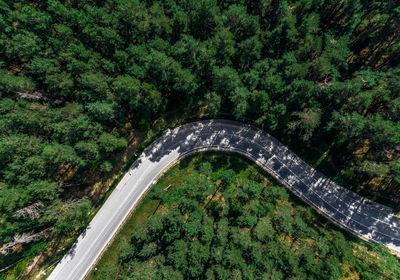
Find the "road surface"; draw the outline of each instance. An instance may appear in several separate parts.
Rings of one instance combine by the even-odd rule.
[[[334,183],[322,174],[317,172],[279,142],[268,134],[254,127],[237,122],[225,120],[209,120],[187,124],[167,132],[149,146],[135,162],[78,239],[73,247],[58,264],[47,279],[54,280],[77,280],[84,279],[96,263],[121,226],[138,203],[140,199],[158,178],[164,172],[181,158],[190,154],[201,151],[220,150],[237,152],[253,160],[277,179],[295,194],[329,219],[350,232],[360,237],[370,241],[382,243],[394,251],[400,252],[400,219],[394,217],[392,209],[364,198]]]

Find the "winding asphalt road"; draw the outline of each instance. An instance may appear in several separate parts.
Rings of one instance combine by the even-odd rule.
[[[322,174],[317,172],[279,142],[268,134],[254,127],[237,122],[222,120],[209,120],[187,124],[167,132],[149,146],[135,162],[90,223],[86,230],[80,236],[73,247],[58,264],[47,279],[54,280],[77,280],[84,279],[96,263],[123,223],[138,204],[141,198],[161,175],[166,170],[184,156],[201,151],[220,150],[237,152],[253,160],[276,178],[295,194],[333,222],[352,233],[369,241],[382,243],[394,251],[400,252],[400,219],[394,217],[392,209],[364,198],[334,183]]]

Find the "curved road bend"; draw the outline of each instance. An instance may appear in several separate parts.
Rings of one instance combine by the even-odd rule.
[[[265,169],[299,197],[332,221],[354,234],[370,241],[382,243],[394,251],[400,252],[400,219],[394,217],[392,209],[364,198],[334,183],[322,174],[317,172],[284,146],[278,141],[265,132],[254,127],[237,122],[225,120],[210,120],[186,124],[165,134],[150,145],[134,163],[118,185],[71,249],[58,264],[48,279],[53,280],[76,280],[84,279],[93,267],[120,227],[138,203],[142,195],[151,187],[154,182],[167,168],[186,155],[200,151],[213,150],[233,151],[247,156]]]

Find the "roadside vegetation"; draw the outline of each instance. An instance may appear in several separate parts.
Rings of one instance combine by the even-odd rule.
[[[400,275],[399,261],[384,247],[369,244],[343,232],[288,192],[284,187],[280,186],[260,168],[255,164],[240,156],[223,153],[201,153],[186,159],[166,173],[152,189],[114,242],[89,277],[90,280],[127,279],[284,279],[399,279]]]
[[[340,0],[242,0],[238,1],[194,0],[143,1],[137,0],[58,1],[2,0],[0,4],[0,268],[12,267],[2,275],[13,278],[22,273],[20,267],[32,268],[58,253],[85,225],[111,184],[110,179],[124,168],[120,157],[129,157],[155,127],[166,127],[171,124],[165,118],[175,112],[188,116],[187,120],[199,117],[225,117],[252,123],[275,136],[309,163],[345,187],[400,210],[400,105],[400,1]],[[46,258],[36,259],[36,253],[46,251]],[[27,265],[17,265],[18,260]]]

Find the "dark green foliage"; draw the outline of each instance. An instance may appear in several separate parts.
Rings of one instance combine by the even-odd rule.
[[[192,111],[203,107],[210,116],[230,114],[235,119],[251,121],[300,150],[300,146],[315,148],[321,154],[329,147],[336,151],[321,160],[312,158],[311,163],[329,162],[329,174],[342,184],[352,186],[393,205],[399,205],[400,80],[399,1],[319,1],[307,0],[257,1],[176,0],[160,1],[122,0],[100,1],[7,1],[0,1],[0,211],[0,240],[6,241],[32,227],[45,226],[36,220],[12,219],[13,212],[39,201],[44,202],[43,211],[52,205],[68,185],[82,184],[82,172],[99,167],[105,176],[112,170],[111,157],[126,147],[124,125],[130,121],[135,129],[148,130],[155,119],[178,108],[187,108]],[[207,276],[224,278],[225,270],[217,265]],[[72,170],[76,176],[65,184],[58,184]],[[262,277],[279,279],[282,275],[272,270]],[[245,210],[241,215],[243,224],[252,224]],[[193,209],[199,206],[187,201],[182,207]],[[165,267],[162,275],[172,275],[169,267]],[[238,212],[234,209],[222,208],[223,213]],[[224,189],[231,183],[222,177]],[[265,212],[262,208],[254,206],[260,214]],[[240,200],[252,199],[242,194]]]

